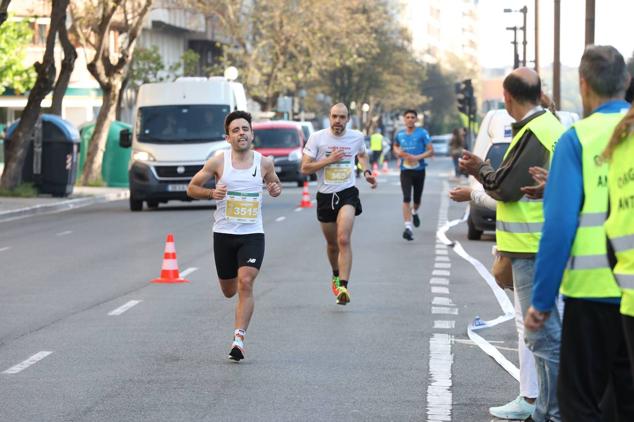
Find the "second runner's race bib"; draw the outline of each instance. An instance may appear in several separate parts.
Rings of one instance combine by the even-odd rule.
[[[337,185],[346,183],[350,178],[352,174],[352,168],[349,161],[343,161],[332,164],[325,167],[324,176],[324,183],[331,185]]]
[[[255,223],[257,220],[261,197],[260,193],[227,192],[225,215],[228,221],[240,223]]]

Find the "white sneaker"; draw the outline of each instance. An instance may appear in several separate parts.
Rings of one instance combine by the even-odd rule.
[[[234,340],[231,346],[231,349],[228,356],[229,359],[238,362],[243,359],[244,359],[245,355],[244,342],[244,337],[238,334],[234,335]]]
[[[490,407],[489,410],[490,414],[495,417],[501,419],[516,419],[523,420],[531,416],[535,408],[535,404],[528,403],[521,395],[512,401],[504,405],[495,407]]]

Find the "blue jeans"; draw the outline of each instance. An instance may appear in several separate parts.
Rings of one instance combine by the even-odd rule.
[[[546,320],[544,327],[537,331],[525,330],[525,341],[528,347],[533,353],[537,370],[539,391],[532,417],[535,422],[544,422],[550,420],[554,422],[560,422],[561,418],[557,398],[557,381],[559,369],[559,359],[561,332],[561,319],[557,306],[553,306],[550,315]],[[523,315],[527,314],[528,309],[531,304],[533,279],[535,266],[535,259],[512,258],[512,264],[514,288],[517,293]]]

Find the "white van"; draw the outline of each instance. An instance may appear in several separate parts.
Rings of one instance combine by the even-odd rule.
[[[224,77],[182,77],[173,82],[143,84],[139,90],[134,115],[133,131],[122,131],[120,137],[121,147],[133,147],[129,169],[130,205],[131,211],[142,211],[144,201],[149,208],[157,208],[158,204],[173,200],[189,201],[186,191],[189,181],[202,167],[208,158],[218,151],[229,147],[224,138],[224,119],[227,114],[235,110],[246,110],[246,96],[242,84],[227,81]],[[209,187],[213,187],[214,182],[210,180]]]
[[[512,125],[515,121],[505,109],[489,110],[481,124],[472,153],[484,160],[490,160],[492,166],[496,169],[500,165],[512,139]],[[479,240],[484,231],[494,231],[496,224],[496,212],[476,205],[472,201],[468,218],[468,240]],[[557,116],[566,129],[580,118],[575,112],[557,111]],[[473,190],[483,190],[482,186],[473,176],[469,176],[470,185]]]

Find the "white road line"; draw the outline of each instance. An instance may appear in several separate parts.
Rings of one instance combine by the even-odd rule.
[[[435,319],[433,328],[436,329],[451,329],[455,328],[455,321],[451,320],[436,320]]]
[[[3,252],[10,249],[10,247],[2,247],[1,249],[0,247],[0,252]]]
[[[447,287],[435,286],[431,286],[431,292],[434,294],[448,294],[450,293],[448,288]]]
[[[476,343],[469,339],[454,339],[455,344],[456,343],[459,343],[471,345],[477,345]],[[489,343],[495,343],[502,344],[505,342],[502,340],[489,340]]]
[[[302,207],[298,207],[293,211],[298,212],[302,211],[303,208]]]
[[[4,371],[3,370],[3,374],[16,374],[22,371],[32,365],[43,359],[54,352],[50,351],[41,351],[30,357],[24,361]]]
[[[134,306],[143,301],[140,300],[132,300],[114,310],[108,313],[109,316],[117,316],[122,314]]]
[[[441,333],[434,333],[429,342],[430,351],[429,372],[431,378],[427,390],[427,421],[451,421],[452,405],[452,391],[451,393],[452,381],[451,369],[453,362],[453,357],[451,346],[452,336]]]
[[[451,306],[455,306],[451,300],[451,298],[445,297],[433,297],[432,301],[432,305]]]
[[[286,218],[285,216],[281,216],[277,218],[276,217],[275,221],[278,222],[284,221]]]
[[[448,255],[448,251],[446,249],[444,250],[440,249],[436,249],[436,254],[439,255]]]
[[[181,278],[183,278],[192,273],[198,270],[198,268],[196,267],[191,267],[186,269],[180,273]]]
[[[55,235],[59,236],[64,236],[68,235],[72,233],[72,231],[62,231],[64,232],[60,232]]]
[[[434,264],[434,268],[443,269],[447,269],[451,268],[451,263],[435,262]]]
[[[439,262],[441,261],[445,262],[449,262],[450,260],[451,259],[447,256],[446,256],[442,255],[444,256],[437,256],[435,257],[435,261]]]
[[[449,279],[440,277],[432,277],[430,280],[430,284],[447,285],[449,285]]]
[[[450,271],[444,270],[433,270],[432,272],[432,276],[450,276]]]
[[[444,307],[440,307],[432,306],[431,313],[434,314],[458,315],[458,309],[456,308]]]

